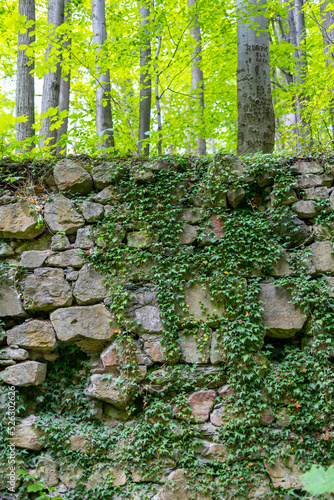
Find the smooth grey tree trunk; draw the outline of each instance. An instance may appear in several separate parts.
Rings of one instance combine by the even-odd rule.
[[[30,33],[35,29],[33,24],[24,34],[19,31],[18,40],[16,88],[16,117],[26,116],[27,120],[21,123],[16,123],[16,139],[22,141],[35,135],[33,127],[35,121],[34,104],[34,76],[32,73],[34,69],[34,60],[27,57],[25,50],[20,50],[20,45],[29,45],[35,41],[35,36]],[[19,14],[26,17],[26,21],[33,21],[35,24],[35,0],[19,0]],[[33,145],[29,145],[26,149],[32,149]]]
[[[162,121],[160,101],[159,90],[159,73],[156,73],[155,80],[155,100],[157,116],[158,136],[158,140],[157,144],[158,154],[162,156]],[[161,48],[162,41],[162,37],[160,34],[157,38],[157,48],[155,56],[155,70],[157,69],[158,61]]]
[[[268,29],[268,21],[262,14],[251,17],[249,21],[244,17],[250,7],[254,9],[259,5],[255,0],[247,2],[243,0],[236,0],[238,18],[237,37],[238,60],[237,75],[238,119],[238,134],[237,147],[238,155],[251,154],[258,152],[269,153],[273,151],[275,140],[275,119],[271,91],[269,49],[269,42]],[[248,27],[255,22],[259,27],[259,31]],[[265,6],[265,0],[260,3]]]
[[[96,89],[96,124],[97,134],[100,136],[104,135],[104,140],[99,142],[99,149],[105,149],[115,146],[114,139],[112,113],[110,94],[111,89],[110,82],[110,70],[104,68],[104,62],[107,57],[107,52],[105,48],[101,49],[107,39],[106,21],[105,12],[105,0],[92,0],[92,19],[94,39],[94,43],[98,44],[97,51],[97,61],[96,70],[99,74],[98,79],[98,85]]]
[[[44,114],[51,108],[55,108],[57,111],[55,115],[57,118],[58,114],[59,100],[61,73],[60,62],[54,64],[54,59],[52,55],[52,60],[48,73],[44,76],[41,113]],[[64,21],[64,0],[48,0],[48,25],[52,24],[54,26],[49,31],[49,35],[53,41],[48,47],[46,51],[46,62],[51,58],[51,52],[56,52],[60,53],[60,46],[61,40],[55,29],[61,25]],[[41,131],[41,135],[46,137],[41,139],[40,146],[48,146],[52,148],[51,151],[54,155],[56,151],[54,147],[57,141],[57,130],[50,130],[53,123],[52,117],[49,116],[43,119]],[[56,66],[56,71],[52,73],[51,68],[52,66]]]
[[[326,57],[326,66],[333,64],[333,56],[334,34],[334,11],[326,10],[328,5],[326,0],[320,4],[320,8],[322,23],[322,34],[323,40],[324,50]],[[334,98],[331,98],[329,112],[331,121],[332,135],[332,142],[334,142]]]
[[[141,33],[140,62],[140,92],[139,115],[139,125],[138,144],[140,153],[146,156],[149,156],[149,142],[144,147],[143,145],[144,140],[149,138],[150,128],[151,103],[152,95],[152,88],[150,72],[151,56],[151,46],[150,31],[146,27],[150,22],[149,18],[150,14],[150,0],[148,2],[139,4],[140,24],[142,26]]]
[[[62,72],[60,84],[59,105],[59,115],[63,110],[69,112],[70,96],[70,70],[67,74],[63,74],[63,68]],[[57,132],[57,144],[62,136],[67,134],[68,128],[68,115],[63,120],[61,125]],[[65,22],[70,18],[71,12],[71,0],[64,0],[64,7],[65,17],[64,15]],[[64,50],[69,50],[71,45],[71,40],[67,39],[63,44]],[[66,152],[66,145],[61,147],[62,146],[57,145],[56,152],[58,155],[61,151]]]
[[[191,15],[191,20],[192,26],[189,31],[194,43],[191,54],[191,72],[192,92],[194,96],[195,106],[195,114],[199,116],[198,121],[196,118],[195,123],[200,124],[201,134],[196,138],[197,146],[195,150],[199,155],[206,155],[206,141],[203,135],[205,123],[204,122],[204,79],[203,72],[201,68],[202,56],[202,43],[200,26],[198,22],[197,4],[197,0],[188,0],[188,8]]]

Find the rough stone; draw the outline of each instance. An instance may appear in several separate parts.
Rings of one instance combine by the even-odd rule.
[[[123,382],[121,386],[118,385],[115,378],[105,378],[105,375],[97,374],[93,374],[91,377],[91,383],[87,389],[87,395],[90,397],[96,398],[111,404],[118,408],[124,409],[132,398],[133,394],[132,395],[131,385],[128,385],[127,382]]]
[[[86,222],[91,223],[95,222],[103,218],[104,212],[104,208],[102,204],[88,201],[84,201],[80,206],[80,209],[86,221]]]
[[[46,268],[35,269],[33,274],[27,276],[23,282],[23,287],[24,305],[26,309],[30,310],[49,311],[58,307],[69,306],[72,304],[72,294],[70,286],[64,278],[64,271],[60,269]]]
[[[189,245],[193,244],[197,237],[198,237],[199,233],[197,229],[191,225],[187,223],[183,223],[183,230],[181,234],[180,235],[179,241],[180,245]]]
[[[6,360],[23,361],[27,359],[29,355],[29,354],[26,350],[18,348],[4,347],[5,348],[0,348],[0,363],[1,365],[1,360]]]
[[[276,207],[281,205],[286,206],[290,205],[298,201],[295,191],[291,188],[287,190],[285,190],[283,198],[282,196],[278,197],[276,196],[274,191],[272,191],[270,197],[272,206]],[[278,184],[274,184],[274,189],[278,189],[279,190],[283,188],[284,187]]]
[[[78,278],[74,286],[73,291],[73,295],[78,305],[82,305],[93,304],[101,301],[105,299],[108,295],[108,290],[106,286],[106,278],[102,275],[91,266],[86,263],[79,272]]]
[[[320,212],[321,210],[318,206],[316,201],[312,200],[301,200],[293,205],[292,204],[292,209],[300,218],[304,219],[313,218],[317,216]]]
[[[40,351],[53,351],[56,347],[56,342],[55,333],[49,321],[43,320],[31,319],[20,325],[18,325],[6,332],[7,336],[7,341],[9,345],[16,345],[28,349],[36,349]]]
[[[71,249],[71,245],[66,235],[60,234],[56,234],[52,236],[51,245],[51,250],[58,251]]]
[[[201,390],[190,395],[188,399],[188,403],[191,410],[193,416],[197,422],[203,422],[207,421],[212,410],[214,405],[214,401],[217,393],[213,390]]]
[[[193,224],[199,221],[202,215],[201,216],[201,212],[202,211],[197,208],[185,208],[180,215],[178,220],[189,223],[189,224]]]
[[[202,462],[204,463],[212,461],[215,461],[223,463],[227,461],[228,453],[227,447],[220,443],[216,443],[206,440],[202,440],[198,446],[196,450],[203,458]]]
[[[41,465],[37,469],[38,472],[43,478],[44,483],[50,488],[56,486],[58,483],[58,465],[56,461],[52,459],[51,455],[49,453],[45,453],[41,461]]]
[[[326,186],[321,186],[319,187],[305,189],[305,198],[308,200],[312,200],[325,199],[329,197],[329,190]]]
[[[187,472],[183,469],[177,469],[168,476],[165,484],[158,494],[153,497],[153,500],[212,500],[212,496],[200,492],[196,493],[191,487],[190,490],[187,486],[188,481]]]
[[[194,283],[192,284],[186,284],[185,291],[185,299],[187,311],[182,311],[179,307],[177,308],[180,313],[180,318],[182,322],[189,321],[208,321],[210,315],[211,316],[217,315],[220,317],[224,315],[224,310],[222,306],[213,300],[211,300],[210,293],[207,287],[199,283]],[[211,323],[215,322],[214,318]]]
[[[252,182],[254,179],[254,175],[250,171],[250,167],[244,162],[239,158],[230,154],[225,154],[217,153],[212,160],[212,164],[209,166],[208,173],[209,176],[219,180],[226,183],[231,183],[242,180],[245,182]]]
[[[15,253],[19,255],[20,255],[25,251],[32,251],[30,250],[41,251],[48,250],[50,249],[51,241],[51,234],[45,232],[45,233],[41,235],[41,236],[34,240],[26,241],[22,242],[19,246],[15,248]]]
[[[79,276],[79,271],[70,271],[66,272],[66,280],[72,282],[77,281],[77,280]]]
[[[22,386],[39,385],[43,383],[45,379],[46,375],[47,368],[46,364],[33,361],[26,361],[26,362],[7,367],[0,375],[1,380],[6,383],[17,386]]]
[[[134,315],[134,319],[136,323],[136,330],[140,333],[157,333],[162,331],[163,329],[160,316],[161,312],[158,306],[146,305],[135,310]]]
[[[227,361],[227,357],[228,353],[225,347],[224,348],[225,338],[222,334],[220,334],[214,330],[211,335],[210,358],[210,362],[214,365],[220,363],[224,363],[224,365]]]
[[[285,462],[282,458],[277,458],[274,464],[265,463],[267,470],[273,484],[274,488],[293,489],[301,490],[303,486],[303,483],[301,479],[302,472],[297,465],[295,461],[294,457],[289,457]]]
[[[145,334],[141,336],[144,340],[144,350],[149,357],[153,363],[158,362],[163,363],[167,361],[170,363],[177,363],[179,359],[179,355],[175,354],[171,357],[170,353],[163,349],[164,340],[163,336],[149,334]]]
[[[65,462],[63,470],[62,468],[59,474],[59,477],[62,482],[67,488],[71,489],[75,488],[78,482],[82,476],[84,472],[84,469],[72,463],[66,463]]]
[[[35,205],[29,201],[22,199],[15,203],[4,205],[0,205],[0,237],[7,238],[27,239],[28,240],[34,239],[44,231],[45,226],[38,227],[38,217]]]
[[[129,363],[129,359],[131,362],[135,362],[140,365],[147,364],[137,342],[130,337],[128,339],[124,339],[122,343],[116,341],[107,347],[101,354],[101,359],[104,367],[108,367],[117,366]]]
[[[291,168],[291,170],[299,174],[318,174],[323,172],[323,167],[318,163],[314,161],[308,161],[298,160]]]
[[[210,420],[213,425],[217,427],[220,427],[226,425],[228,417],[225,406],[223,405],[218,408],[214,409],[210,416]]]
[[[93,247],[94,247],[94,242],[91,236],[91,231],[90,227],[86,227],[78,229],[76,238],[74,246],[76,248],[85,249],[89,249]]]
[[[112,341],[116,335],[115,331],[116,325],[111,321],[112,317],[110,313],[101,303],[97,305],[74,307],[58,309],[49,315],[59,341],[73,341],[84,349],[96,351],[104,347],[107,341]]]
[[[306,317],[300,308],[292,304],[292,296],[288,290],[281,286],[276,286],[272,283],[261,283],[260,288],[260,299],[262,302],[264,310],[263,321],[263,325],[268,328],[269,331],[268,336],[280,338],[288,338],[294,336],[295,333],[301,330],[305,323]]]
[[[117,202],[119,199],[120,195],[116,187],[106,187],[101,191],[94,196],[93,199],[95,202],[100,203],[103,205],[110,204]]]
[[[11,246],[6,243],[2,242],[4,243],[0,243],[0,258],[4,257],[10,257],[14,255],[15,255],[15,253]]]
[[[317,273],[325,273],[334,274],[334,257],[332,245],[330,241],[317,241],[311,245],[310,249],[311,253],[311,259]]]
[[[84,262],[81,250],[80,249],[74,249],[66,250],[62,252],[53,253],[47,258],[46,265],[50,266],[67,268],[65,267],[77,267],[79,268],[83,266]]]
[[[282,219],[282,221],[280,225],[274,229],[276,232],[286,240],[288,248],[295,247],[299,246],[308,241],[312,238],[312,233],[309,227],[300,219],[295,215],[291,213]]]
[[[229,186],[227,193],[227,197],[228,201],[232,207],[235,207],[239,205],[244,198],[246,193],[244,189],[241,187],[237,187]]]
[[[210,341],[210,335],[207,333],[200,330],[196,335],[190,334],[185,334],[182,332],[179,333],[179,340],[181,351],[181,358],[184,362],[189,363],[208,363],[209,359]]]
[[[282,252],[280,256],[276,261],[271,273],[272,276],[280,276],[291,275],[292,271],[288,262],[289,256],[288,252],[286,250],[282,250]]]
[[[24,310],[16,289],[14,278],[14,276],[10,275],[6,277],[1,276],[0,287],[0,317],[22,317],[26,316],[26,312]]]
[[[333,180],[333,176],[325,174],[321,175],[311,174],[304,174],[299,177],[297,181],[299,189],[300,188],[309,188],[321,186],[331,187]]]
[[[92,190],[93,186],[93,182],[91,177],[89,173],[83,168],[79,165],[68,159],[64,159],[56,163],[53,171],[55,182],[59,190],[72,193],[87,194]]]
[[[26,418],[21,420],[20,424],[16,425],[14,434],[13,438],[13,442],[17,448],[22,448],[34,451],[40,451],[43,447],[43,439],[44,433],[40,430],[35,428],[34,424],[37,419],[36,415],[31,415]]]
[[[94,181],[94,186],[98,189],[103,189],[108,186],[114,181],[116,181],[120,179],[123,173],[122,169],[115,176],[113,173],[114,165],[112,163],[105,162],[99,165],[98,165],[93,168],[91,173]]]
[[[72,234],[76,233],[77,229],[83,226],[85,222],[84,219],[75,208],[74,203],[63,195],[61,194],[45,204],[44,215],[45,220],[51,231],[55,233],[62,232],[68,234]]]
[[[98,485],[104,480],[109,479],[110,483],[110,486],[115,487],[124,485],[127,481],[126,475],[124,471],[119,467],[111,466],[108,464],[97,464],[94,471],[89,477],[87,482],[85,486],[89,489],[92,489]]]
[[[130,248],[139,248],[144,249],[149,247],[154,243],[158,241],[158,238],[153,235],[150,235],[146,230],[142,230],[142,231],[135,232],[131,232],[127,234],[127,243]]]
[[[41,267],[50,253],[50,251],[36,251],[33,250],[29,251],[25,251],[21,254],[20,265],[29,269],[33,269]]]

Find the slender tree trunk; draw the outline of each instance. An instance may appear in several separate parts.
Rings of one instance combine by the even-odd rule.
[[[333,54],[332,49],[334,42],[334,12],[330,10],[326,11],[327,7],[327,0],[324,0],[320,5],[321,16],[322,22],[322,34],[323,40],[324,50],[326,57],[326,65],[327,67],[333,64]],[[334,142],[334,98],[331,98],[329,112],[331,121],[332,135],[332,142]]]
[[[159,92],[159,73],[156,73],[155,80],[155,100],[157,116],[158,134],[158,140],[157,144],[158,154],[162,156],[162,123],[161,110]],[[160,34],[157,38],[158,43],[155,58],[155,70],[157,70],[158,60],[161,48],[162,38]]]
[[[16,118],[24,116],[28,119],[24,122],[16,123],[16,139],[22,141],[30,137],[34,136],[35,132],[33,126],[35,121],[34,108],[34,76],[32,73],[34,69],[34,61],[28,58],[24,50],[20,50],[20,45],[29,45],[35,41],[35,36],[30,34],[35,28],[33,24],[24,34],[19,31],[18,40],[17,67],[16,94]],[[19,0],[19,14],[26,17],[26,21],[33,21],[35,24],[35,0]],[[26,149],[32,149],[33,145],[29,145]]]
[[[142,37],[142,41],[140,51],[140,94],[139,117],[139,151],[143,154],[147,156],[149,155],[149,142],[144,147],[143,145],[144,140],[149,138],[150,126],[151,103],[152,95],[150,70],[151,58],[151,48],[150,31],[145,28],[149,23],[150,9],[150,0],[148,2],[139,4],[140,20]]]
[[[59,114],[63,111],[67,111],[67,116],[64,118],[60,127],[57,131],[57,144],[63,135],[67,134],[68,128],[68,117],[70,98],[70,70],[67,74],[63,74],[63,68],[62,72],[60,84],[59,107]],[[71,14],[70,10],[71,8],[71,0],[64,0],[65,22],[68,20]],[[66,152],[66,145],[61,147],[62,146],[57,145],[56,151],[58,155],[62,152]],[[71,40],[67,39],[63,44],[64,50],[69,50],[71,45]]]
[[[58,117],[59,98],[61,74],[61,69],[59,61],[57,64],[52,63],[47,74],[44,76],[41,113],[44,114],[52,108],[56,110],[55,116]],[[52,48],[60,43],[60,38],[55,32],[53,35],[53,29],[59,27],[64,21],[64,0],[49,0],[48,5],[48,25],[52,24],[54,27],[48,32],[53,39],[54,43],[49,45],[46,52],[46,61],[48,61],[50,54]],[[52,117],[48,116],[43,119],[41,135],[46,137],[41,139],[41,147],[48,146],[52,148],[50,152],[55,153],[55,146],[57,139],[57,130],[50,130],[53,122]],[[51,67],[53,67],[56,66],[56,72],[51,71]]]
[[[268,20],[263,15],[251,16],[249,23],[244,17],[248,12],[248,7],[257,8],[259,4],[255,0],[251,0],[247,3],[243,0],[236,0],[237,12],[239,19],[237,30],[238,62],[237,73],[238,115],[238,136],[237,147],[238,155],[251,154],[258,152],[269,153],[273,151],[275,140],[275,119],[272,100],[270,74],[269,49]],[[259,31],[248,27],[255,22],[259,27]],[[262,0],[261,4],[265,6],[266,0]]]
[[[203,136],[204,128],[204,81],[203,72],[201,68],[202,56],[202,43],[200,26],[198,22],[198,15],[196,11],[197,7],[197,0],[188,0],[188,8],[191,15],[192,27],[189,31],[192,38],[195,43],[191,56],[192,63],[191,66],[191,70],[192,90],[196,104],[195,106],[196,114],[198,113],[200,117],[199,121],[200,125],[201,133],[197,138],[197,145],[196,152],[201,155],[206,155],[206,142]]]
[[[110,148],[115,146],[114,139],[112,115],[110,93],[111,89],[110,84],[110,71],[104,69],[104,61],[107,56],[107,50],[100,48],[105,44],[107,37],[105,11],[105,0],[92,0],[92,19],[94,38],[94,43],[98,44],[97,51],[97,58],[99,62],[96,66],[96,69],[99,74],[98,79],[99,84],[96,90],[96,123],[97,133],[100,137],[104,134],[105,138],[99,146],[100,149]]]

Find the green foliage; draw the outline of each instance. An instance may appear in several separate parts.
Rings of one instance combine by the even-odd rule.
[[[311,469],[302,476],[303,480],[305,484],[304,489],[314,495],[320,495],[326,493],[332,493],[334,490],[334,467],[332,466],[326,470],[322,467],[317,466],[313,465]]]

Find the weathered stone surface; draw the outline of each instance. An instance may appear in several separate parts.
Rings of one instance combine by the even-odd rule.
[[[149,357],[153,363],[158,362],[164,363],[168,360],[169,363],[176,363],[179,359],[179,355],[175,354],[171,357],[169,352],[164,349],[164,340],[163,336],[159,335],[149,334],[143,334],[142,337],[144,340],[144,350]]]
[[[104,213],[104,208],[102,204],[88,201],[84,201],[80,206],[80,209],[83,215],[83,216],[88,223],[92,223],[95,222],[103,217]]]
[[[91,173],[94,181],[94,186],[98,189],[103,189],[111,184],[113,180],[118,180],[121,176],[122,173],[121,170],[118,176],[112,175],[112,170],[113,172],[114,167],[113,163],[105,162],[99,165],[98,165],[93,168]]]
[[[58,465],[56,461],[52,459],[51,455],[49,453],[45,453],[43,457],[40,465],[37,470],[38,472],[43,478],[44,483],[50,488],[56,486],[58,483]]]
[[[322,186],[318,187],[305,189],[305,199],[310,200],[325,199],[329,197],[329,190],[326,186]]]
[[[116,341],[107,347],[101,354],[101,359],[104,367],[117,366],[124,364],[131,363],[136,363],[140,365],[146,364],[146,361],[140,349],[138,342],[134,341],[131,337],[127,337],[122,343]]]
[[[53,253],[47,258],[46,265],[50,266],[67,268],[65,267],[77,267],[79,268],[83,266],[84,262],[81,250],[80,249],[74,249],[66,250],[62,252]]]
[[[40,430],[35,428],[34,424],[37,419],[36,415],[31,415],[23,420],[19,424],[15,426],[15,432],[13,438],[13,442],[15,445],[15,447],[22,448],[35,451],[39,451],[44,447],[42,439],[45,434]]]
[[[89,477],[87,482],[85,486],[89,489],[93,489],[94,487],[98,485],[104,480],[109,479],[110,486],[115,487],[124,485],[127,481],[126,475],[124,471],[119,467],[111,466],[108,464],[97,464],[93,472]]]
[[[42,266],[50,253],[50,251],[37,251],[31,250],[33,251],[25,251],[21,254],[20,265],[29,269],[34,269]]]
[[[179,340],[181,351],[181,359],[187,363],[208,363],[209,359],[210,341],[210,335],[203,331],[199,331],[196,335],[190,334],[185,334],[182,332],[179,333]]]
[[[6,243],[2,242],[4,243],[0,243],[0,258],[4,257],[10,257],[14,255],[15,255],[15,253],[12,247]]]
[[[310,188],[314,187],[323,186],[331,187],[333,180],[333,176],[325,174],[321,175],[311,174],[304,174],[299,177],[297,181],[299,189],[300,188]]]
[[[227,361],[227,357],[228,353],[226,348],[225,347],[225,338],[222,334],[215,331],[213,331],[211,335],[210,358],[210,362],[214,365],[220,363],[226,363]]]
[[[31,310],[49,311],[58,307],[69,306],[72,304],[72,294],[70,286],[64,278],[64,274],[63,270],[50,268],[43,268],[35,269],[33,274],[27,276],[23,282],[23,287],[24,305],[26,309]]]
[[[210,420],[213,425],[217,427],[223,426],[227,424],[228,415],[226,409],[224,405],[220,405],[219,407],[214,409],[210,416]]]
[[[323,172],[323,168],[320,164],[315,161],[308,161],[298,160],[291,168],[291,170],[299,174],[316,174],[321,173]]]
[[[55,183],[60,191],[64,191],[73,193],[88,194],[92,190],[93,186],[93,182],[91,177],[89,173],[83,168],[79,165],[68,159],[65,159],[60,161],[55,165],[53,174],[54,174]]]
[[[0,375],[1,380],[6,383],[17,386],[22,386],[39,385],[43,383],[45,379],[46,375],[47,368],[46,364],[33,361],[26,361],[26,362],[7,367]]]
[[[51,250],[58,251],[71,249],[71,245],[66,235],[60,234],[56,234],[52,236],[51,245]]]
[[[82,476],[84,472],[84,469],[72,463],[65,463],[63,468],[60,470],[59,477],[62,482],[67,488],[71,489],[75,488],[78,482]]]
[[[281,205],[286,206],[290,205],[298,201],[295,191],[291,188],[287,190],[285,188],[283,196],[276,196],[275,191],[272,191],[270,197],[272,206],[276,207]],[[283,187],[282,185],[276,184],[274,186],[274,190],[278,189],[280,191]]]
[[[291,213],[291,215],[288,215],[282,219],[282,221],[279,226],[274,229],[278,234],[284,238],[287,243],[288,248],[299,246],[307,241],[310,242],[312,235],[310,228],[300,219],[295,215]]]
[[[179,240],[180,245],[191,245],[195,241],[199,234],[197,229],[191,225],[187,223],[183,223],[183,231],[180,235]]]
[[[191,323],[193,317],[193,321],[207,321],[210,315],[218,315],[218,317],[224,316],[224,310],[222,306],[210,298],[210,294],[208,288],[200,283],[195,283],[191,284],[187,284],[185,288],[185,300],[187,308],[187,313],[178,308],[181,320],[185,321],[189,320]],[[214,318],[212,322],[214,323]]]
[[[142,249],[150,247],[152,244],[158,241],[158,238],[153,235],[149,234],[146,230],[141,230],[143,231],[133,232],[129,232],[127,235],[127,243],[130,248],[142,248]]]
[[[220,443],[216,443],[209,441],[203,439],[196,449],[196,452],[200,454],[203,458],[202,462],[205,463],[211,461],[215,461],[223,463],[227,461],[228,453],[227,447]]]
[[[245,196],[245,191],[242,187],[238,187],[236,188],[232,186],[229,186],[227,193],[227,198],[229,202],[232,207],[235,207],[241,203]]]
[[[55,333],[49,321],[43,320],[31,319],[20,325],[18,325],[6,332],[7,336],[7,341],[9,345],[16,345],[28,349],[36,349],[40,351],[53,351],[57,345],[56,340]]]
[[[137,170],[133,172],[132,173],[131,177],[137,182],[140,183],[144,183],[149,182],[154,180],[154,174],[151,172],[143,170]]]
[[[90,226],[78,229],[76,238],[74,246],[76,248],[85,249],[89,249],[93,247],[94,247],[94,242],[91,236],[91,231]]]
[[[218,153],[212,158],[212,163],[209,167],[208,171],[208,175],[227,183],[231,183],[242,180],[246,182],[252,182],[254,179],[254,175],[250,171],[250,167],[244,162],[239,158],[230,154],[224,154]]]
[[[177,469],[169,475],[165,484],[159,493],[153,497],[153,500],[212,500],[212,496],[199,492],[196,493],[192,488],[187,487],[188,479],[186,471],[183,469]]]
[[[73,293],[75,299],[78,305],[94,304],[95,303],[104,300],[108,295],[108,290],[105,283],[106,281],[105,277],[102,275],[91,266],[86,263],[79,272],[78,278],[74,286]]]
[[[22,199],[17,202],[6,205],[0,205],[0,237],[7,238],[27,239],[29,240],[35,238],[43,232],[45,228],[44,225],[38,228],[38,218],[36,208],[34,204],[27,200]]]
[[[179,220],[191,224],[193,224],[199,221],[201,217],[201,212],[202,211],[197,208],[187,208],[182,211],[182,212],[179,217]]]
[[[69,271],[67,272],[66,273],[66,280],[73,282],[77,280],[79,276],[79,271]]]
[[[311,245],[310,249],[311,253],[311,259],[317,273],[327,273],[331,274],[334,273],[334,258],[333,249],[332,245],[330,241],[317,241]]]
[[[261,283],[260,288],[260,299],[262,302],[264,310],[263,321],[263,325],[267,327],[269,331],[268,335],[272,337],[287,338],[294,336],[297,331],[301,330],[306,320],[306,317],[300,308],[292,304],[292,296],[285,287],[276,286],[272,283]]]
[[[191,410],[193,416],[197,422],[204,422],[208,420],[211,411],[214,405],[214,401],[216,396],[215,390],[201,390],[190,395],[188,399],[188,403]]]
[[[301,218],[304,219],[313,218],[317,216],[320,212],[322,210],[317,206],[317,202],[313,200],[300,200],[292,206],[292,210]]]
[[[0,317],[23,317],[27,314],[24,310],[16,289],[14,278],[12,275],[6,276],[8,277],[1,276],[0,281]]]
[[[91,350],[98,350],[105,345],[106,341],[112,341],[116,335],[115,331],[116,325],[111,322],[112,318],[110,312],[101,304],[96,305],[75,307],[57,309],[50,316],[51,321],[59,340],[64,341],[72,341],[86,349]]]
[[[31,251],[33,250],[38,251],[42,251],[50,249],[51,241],[51,234],[45,232],[45,233],[41,235],[41,236],[34,240],[24,241],[19,246],[15,248],[15,253],[19,255],[20,255],[25,251]]]
[[[136,309],[134,313],[134,318],[137,324],[136,330],[140,333],[161,332],[163,329],[160,316],[161,314],[159,307],[155,306],[148,305],[143,307]]]
[[[5,348],[0,348],[0,365],[1,363],[2,365],[1,360],[6,360],[23,361],[27,359],[29,355],[28,351],[19,348],[3,347]]]
[[[87,390],[87,395],[90,397],[96,398],[111,404],[118,408],[125,408],[127,404],[131,399],[133,395],[130,386],[125,382],[121,385],[117,385],[115,378],[109,379],[104,377],[105,375],[95,374],[91,376],[91,383]]]
[[[101,191],[94,196],[93,199],[95,202],[100,203],[103,205],[110,204],[117,202],[119,200],[120,194],[118,191],[117,187],[106,187]]]
[[[265,463],[267,470],[273,484],[274,488],[292,489],[302,490],[303,484],[301,478],[302,472],[299,468],[295,462],[294,457],[290,457],[285,461],[281,458],[277,458],[274,465],[268,464],[270,463]]]
[[[288,260],[289,259],[289,255],[287,251],[283,250],[279,259],[277,259],[273,268],[271,272],[272,276],[280,276],[291,275],[292,273]]]
[[[72,234],[76,232],[78,228],[82,227],[85,223],[84,219],[75,208],[74,203],[63,195],[61,194],[45,204],[44,215],[45,221],[53,233],[64,232],[67,234]]]

